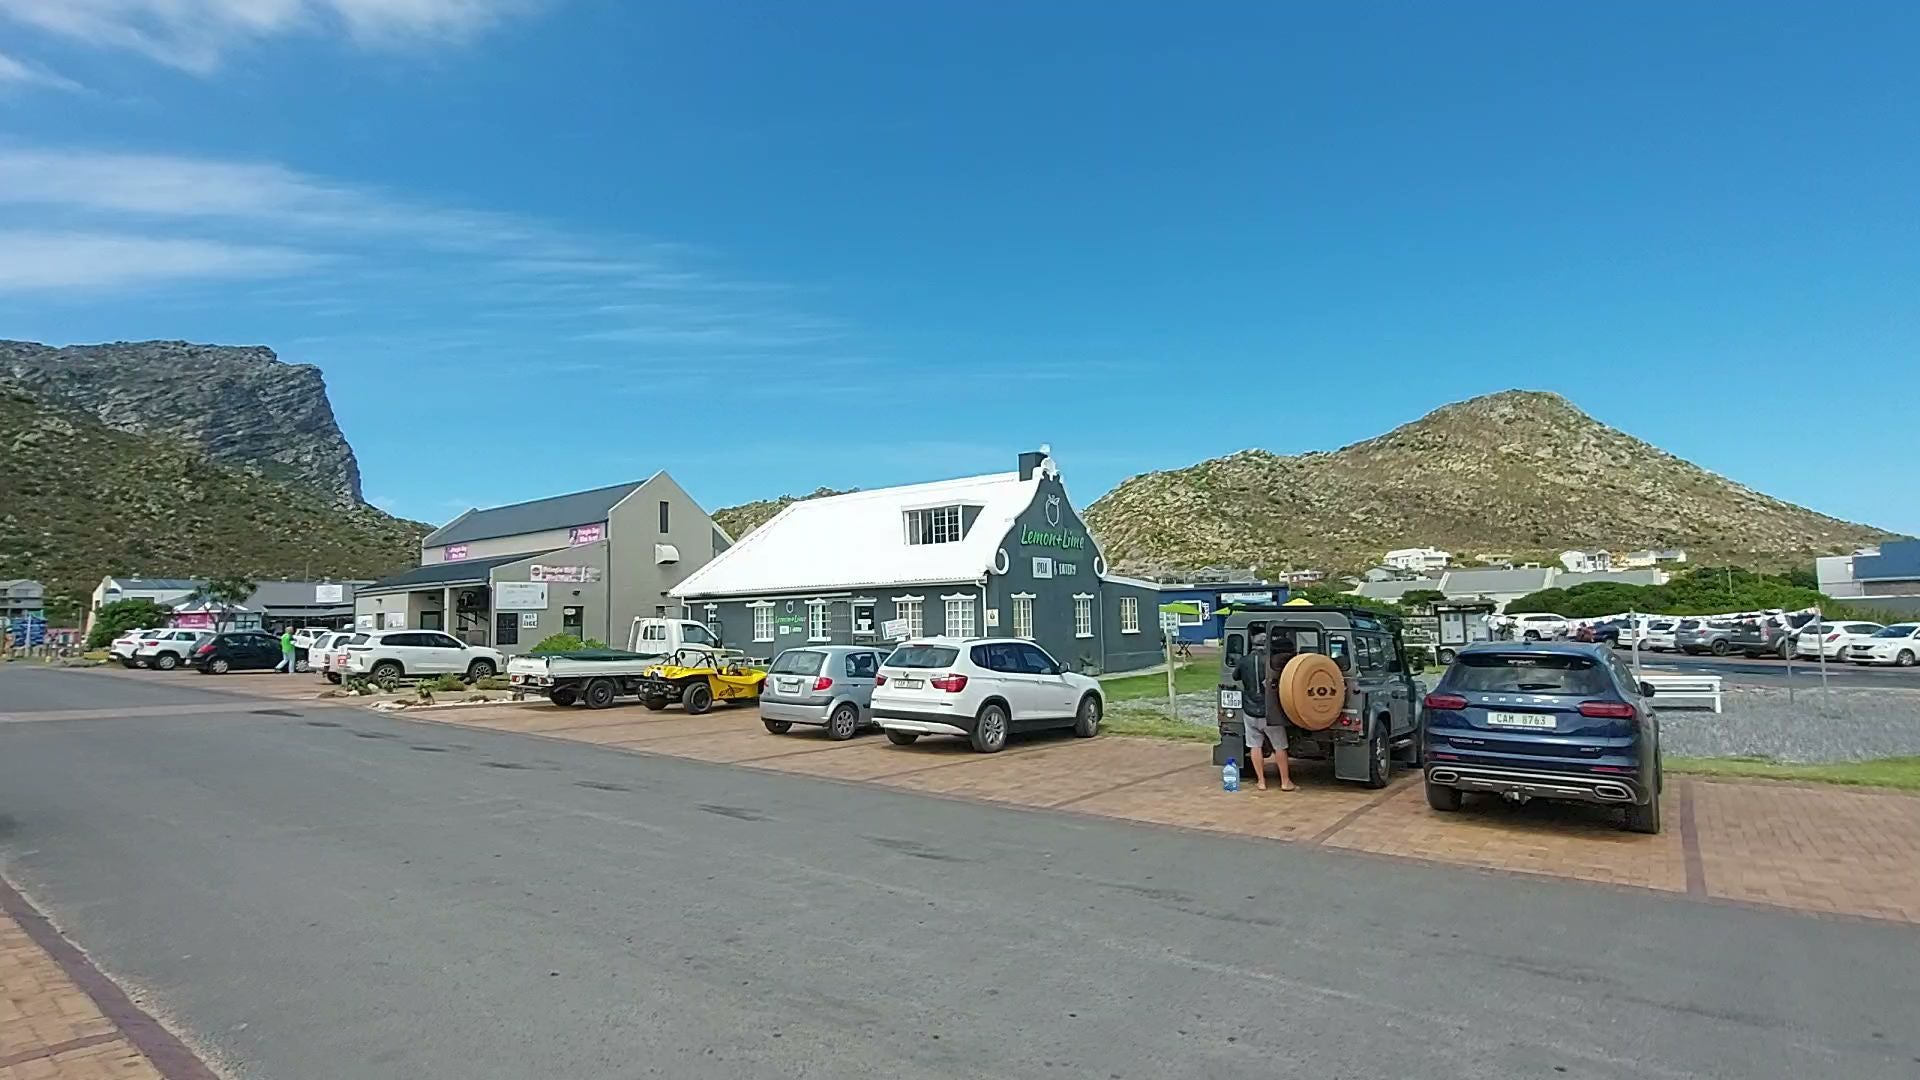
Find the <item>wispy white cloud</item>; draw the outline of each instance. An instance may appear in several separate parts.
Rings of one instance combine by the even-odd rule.
[[[216,70],[225,52],[245,44],[293,34],[343,34],[365,46],[392,48],[463,42],[505,20],[540,8],[546,0],[0,0],[0,17],[88,46],[135,52],[174,67],[201,74]]]
[[[0,292],[59,289],[97,290],[187,279],[242,278],[285,274],[312,268],[325,260],[323,256],[279,246],[241,244],[190,238],[163,238],[115,233],[0,229]]]
[[[37,86],[69,92],[78,92],[84,89],[79,83],[39,66],[15,58],[0,52],[0,92],[9,86]]]

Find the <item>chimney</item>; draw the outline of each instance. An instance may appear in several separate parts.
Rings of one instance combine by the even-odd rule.
[[[1020,454],[1018,459],[1020,480],[1024,481],[1031,480],[1037,471],[1048,456],[1045,450],[1025,452]]]

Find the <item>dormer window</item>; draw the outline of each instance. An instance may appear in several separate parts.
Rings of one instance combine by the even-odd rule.
[[[910,545],[936,544],[957,542],[963,539],[964,532],[961,508],[958,504],[946,506],[907,510],[904,515],[906,542]]]

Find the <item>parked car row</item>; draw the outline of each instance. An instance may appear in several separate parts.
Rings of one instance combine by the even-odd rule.
[[[351,674],[377,679],[454,674],[475,681],[503,670],[505,658],[494,648],[470,645],[439,631],[341,631],[315,627],[294,632],[295,672],[315,671],[336,684]],[[187,666],[204,674],[270,670],[282,665],[285,657],[279,635],[262,630],[216,631],[175,628],[129,630],[113,639],[107,652],[124,666],[169,670]]]

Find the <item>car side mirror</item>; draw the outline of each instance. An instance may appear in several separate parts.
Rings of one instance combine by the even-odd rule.
[[[1639,690],[1642,697],[1653,697],[1656,693],[1656,688],[1649,682],[1642,681],[1639,685]]]

